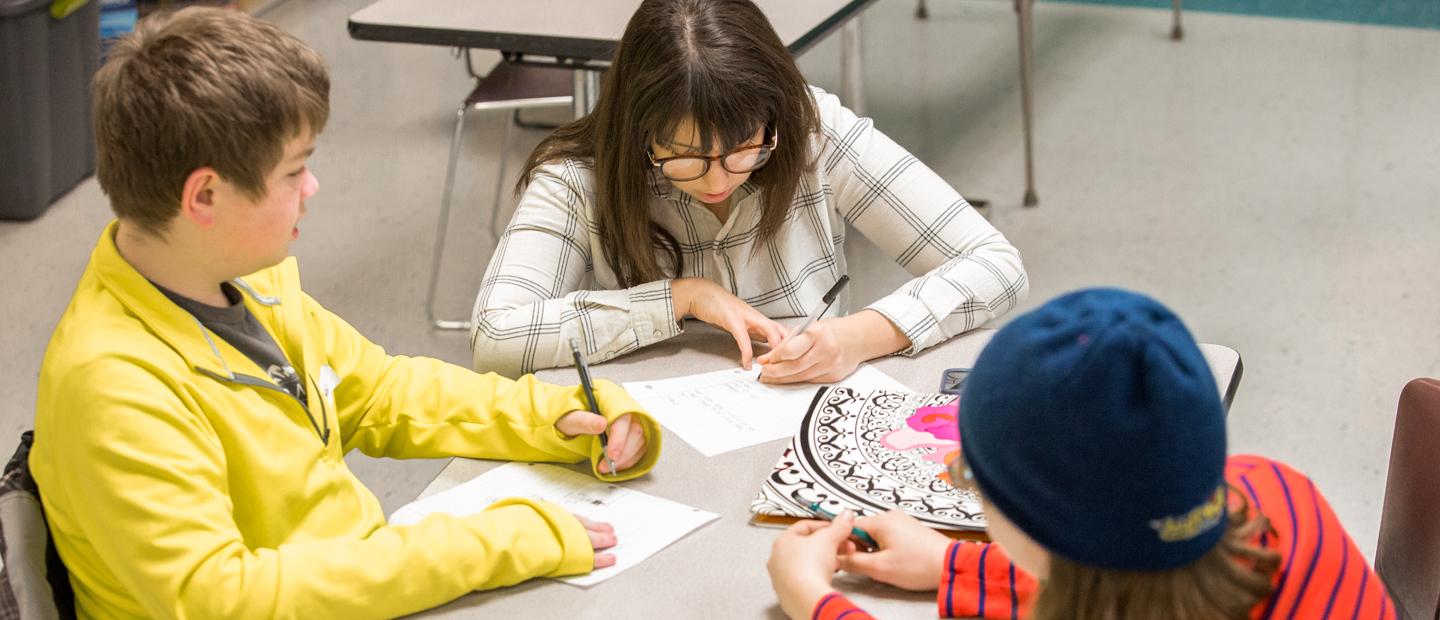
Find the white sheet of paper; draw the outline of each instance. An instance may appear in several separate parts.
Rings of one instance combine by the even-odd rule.
[[[813,384],[787,385],[780,386],[759,383],[759,366],[749,371],[738,368],[655,381],[626,382],[623,386],[657,421],[707,457],[765,442],[791,437],[795,434],[819,387]],[[867,391],[879,389],[909,391],[904,385],[870,365],[862,364],[852,375],[836,385]]]
[[[584,575],[558,578],[574,585],[587,586],[602,582],[637,564],[703,525],[717,518],[716,514],[608,483],[558,466],[530,463],[509,463],[493,469],[449,490],[406,504],[392,513],[389,522],[394,525],[415,524],[432,513],[446,513],[461,516],[478,513],[494,502],[507,498],[522,497],[549,501],[590,520],[609,523],[614,527],[618,545],[605,551],[615,555],[616,564]]]

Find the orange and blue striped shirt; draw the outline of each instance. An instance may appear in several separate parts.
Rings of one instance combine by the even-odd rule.
[[[1311,480],[1286,465],[1260,456],[1231,456],[1224,475],[1231,486],[1246,497],[1251,508],[1268,517],[1271,526],[1254,543],[1278,553],[1282,563],[1272,577],[1273,593],[1252,610],[1252,619],[1329,618],[1383,620],[1398,617],[1388,593]],[[946,567],[941,576],[937,599],[940,617],[976,617],[1017,620],[1026,617],[1029,604],[1039,594],[1039,582],[1013,565],[999,546],[958,541],[948,548]],[[871,617],[841,594],[833,592],[819,600],[811,615],[816,620],[863,620]]]

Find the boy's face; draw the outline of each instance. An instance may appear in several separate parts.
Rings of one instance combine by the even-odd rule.
[[[217,188],[217,206],[224,205],[216,211],[215,243],[223,245],[218,255],[231,257],[237,277],[276,265],[288,256],[290,244],[299,237],[298,224],[307,211],[304,201],[318,192],[318,181],[308,168],[307,161],[315,147],[315,135],[303,130],[300,135],[287,142],[281,161],[266,177],[266,196],[257,201],[222,181]]]

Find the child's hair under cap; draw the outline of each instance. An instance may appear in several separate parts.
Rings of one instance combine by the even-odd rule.
[[[1187,565],[1208,552],[1221,538],[1226,509],[1223,476],[1226,448],[1224,411],[1210,368],[1187,329],[1171,311],[1147,296],[1121,290],[1100,288],[1074,291],[1019,317],[998,332],[981,355],[964,388],[959,411],[963,454],[984,496],[1027,535],[1053,553],[1083,565],[1122,570],[1161,570]]]

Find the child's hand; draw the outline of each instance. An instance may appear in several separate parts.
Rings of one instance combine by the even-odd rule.
[[[840,550],[839,565],[844,571],[865,575],[879,582],[914,591],[932,591],[937,590],[944,566],[945,554],[952,541],[947,537],[931,529],[903,511],[893,510],[879,515],[857,519],[855,525],[870,534],[880,546],[878,551],[868,553],[857,551],[852,543]]]
[[[633,466],[644,456],[646,448],[646,439],[643,427],[634,423],[632,414],[625,414],[608,425],[608,445],[605,453],[607,458],[614,461],[617,470],[623,470]],[[586,411],[572,411],[559,419],[555,425],[558,431],[568,437],[583,435],[597,435],[607,430],[606,420],[601,415]],[[613,474],[608,461],[603,460],[598,467],[602,473]]]
[[[578,515],[573,515],[586,529],[591,545],[595,552],[593,570],[613,566],[616,561],[615,555],[608,553],[601,553],[601,550],[614,547],[618,541],[611,524],[592,521]]]
[[[853,513],[847,509],[832,522],[808,520],[795,523],[774,542],[767,567],[774,589],[786,614],[793,618],[809,618],[816,602],[832,590],[831,581],[838,568],[837,555],[849,544],[847,538],[851,532]]]

